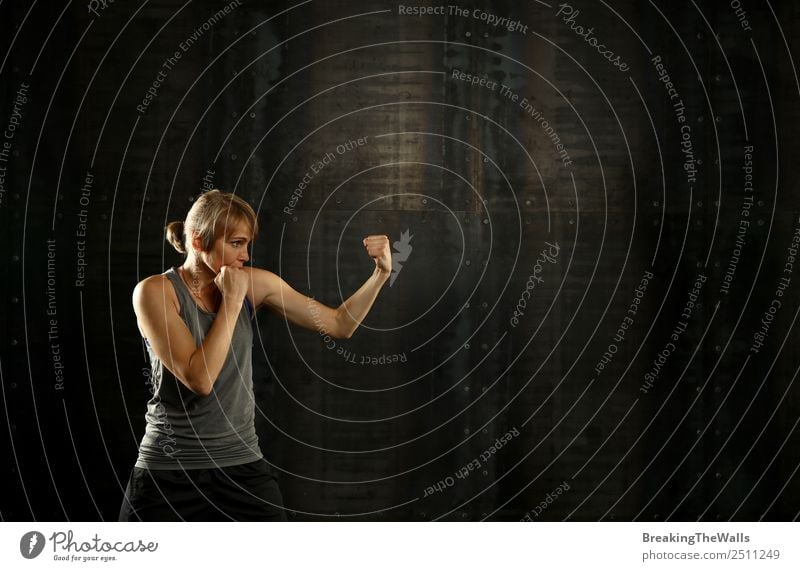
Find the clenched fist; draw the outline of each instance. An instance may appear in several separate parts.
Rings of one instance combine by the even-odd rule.
[[[392,270],[392,255],[390,246],[390,242],[387,236],[383,235],[372,235],[363,239],[363,243],[369,256],[375,260],[376,266],[381,272],[390,275]]]
[[[248,290],[249,282],[247,273],[242,269],[223,265],[213,281],[222,294],[224,298],[236,303],[241,303]]]

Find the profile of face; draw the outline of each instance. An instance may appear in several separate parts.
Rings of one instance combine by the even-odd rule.
[[[210,251],[203,251],[198,237],[195,243],[198,256],[211,270],[215,274],[219,273],[222,266],[228,266],[241,269],[249,259],[249,249],[253,237],[251,228],[246,221],[241,220],[228,226],[219,238],[215,240]]]

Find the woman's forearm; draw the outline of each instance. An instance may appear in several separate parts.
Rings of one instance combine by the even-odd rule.
[[[190,357],[188,371],[192,390],[203,397],[209,395],[221,371],[229,352],[234,330],[243,304],[232,301],[223,300],[214,321],[202,343]]]
[[[337,309],[337,321],[339,325],[339,335],[344,338],[349,338],[359,326],[371,308],[380,290],[391,274],[383,271],[376,267],[371,277]]]

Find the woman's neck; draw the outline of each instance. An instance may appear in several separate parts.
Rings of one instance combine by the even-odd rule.
[[[189,256],[185,262],[180,267],[183,277],[194,294],[201,296],[208,292],[209,287],[213,285],[215,276],[206,264],[193,256]]]

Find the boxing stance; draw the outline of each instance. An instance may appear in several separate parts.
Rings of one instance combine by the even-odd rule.
[[[183,264],[140,281],[133,291],[133,305],[151,365],[152,398],[147,403],[146,428],[121,506],[119,521],[214,520],[259,521],[285,519],[277,477],[262,456],[254,426],[255,408],[252,375],[253,318],[256,312],[265,306],[298,326],[323,331],[336,338],[349,338],[363,320],[392,272],[391,252],[387,236],[367,236],[362,243],[376,264],[373,272],[363,285],[335,310],[299,293],[271,271],[243,265],[249,261],[249,249],[258,232],[257,216],[249,204],[237,196],[213,190],[199,196],[183,221],[167,225],[167,239],[179,252],[187,254]]]

